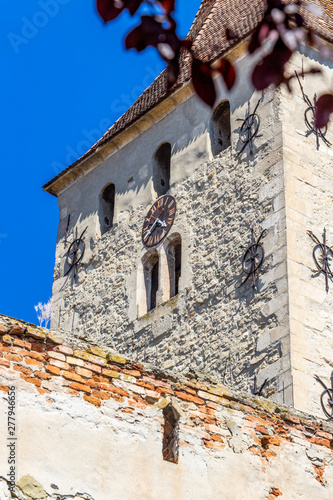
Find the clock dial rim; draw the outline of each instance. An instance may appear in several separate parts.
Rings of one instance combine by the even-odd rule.
[[[177,207],[176,199],[171,195],[166,194],[160,197],[152,204],[147,213],[144,220],[141,237],[142,237],[142,241],[145,247],[150,248],[156,246],[161,242],[162,242],[169,232],[173,224],[175,218]],[[144,231],[146,227],[148,228],[152,226],[151,222],[154,218],[153,214],[158,210],[158,203],[165,198],[172,200],[172,205],[169,207],[170,202],[166,204],[167,217],[163,217],[162,221],[166,222],[167,227],[158,226],[155,228],[159,231],[154,235],[154,230],[149,236],[147,240],[144,239]],[[175,209],[173,214],[171,216],[169,213],[173,208]],[[151,236],[154,236],[154,239],[151,239]],[[156,207],[154,211],[155,205]]]

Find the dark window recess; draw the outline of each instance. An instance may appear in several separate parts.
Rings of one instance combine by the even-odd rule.
[[[211,143],[212,153],[214,157],[230,146],[231,142],[230,110],[230,106],[229,101],[225,100],[218,104],[214,111],[212,115],[211,124],[211,129],[210,133],[211,137]]]
[[[171,153],[171,143],[164,143],[156,150],[155,156],[153,178],[154,189],[158,197],[162,196],[168,192],[170,187],[170,175]]]
[[[164,422],[163,435],[163,449],[162,451],[164,460],[174,463],[178,463],[179,453],[178,423],[179,419],[179,414],[175,408],[170,404],[163,409]]]
[[[115,186],[112,182],[103,189],[100,198],[100,216],[101,234],[103,234],[109,229],[113,226],[114,211],[115,197]]]
[[[158,273],[159,269],[159,262],[157,261],[153,266],[151,270],[151,287],[150,302],[150,306],[149,310],[154,309],[156,306],[156,301],[159,282],[159,278]]]
[[[168,248],[168,265],[169,269],[170,291],[170,298],[178,294],[179,292],[179,280],[181,276],[181,242],[178,238],[170,244]]]

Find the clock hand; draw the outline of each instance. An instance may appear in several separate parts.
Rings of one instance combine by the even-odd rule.
[[[156,223],[157,223],[158,219],[156,219],[151,227],[147,232],[144,238],[144,240],[146,240],[152,232],[155,227]]]
[[[167,225],[165,221],[161,221],[160,219],[156,219],[157,223],[158,221],[161,227],[167,227]]]

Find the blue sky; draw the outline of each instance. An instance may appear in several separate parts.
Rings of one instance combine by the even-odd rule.
[[[96,13],[94,0],[16,0],[3,2],[0,23],[2,75],[0,83],[2,118],[0,125],[1,134],[0,201],[0,313],[30,322],[37,323],[34,305],[40,302],[47,302],[51,295],[58,216],[57,199],[42,190],[42,185],[83,154],[136,99],[165,66],[152,49],[141,54],[123,49],[123,38],[134,21],[125,14],[105,27]],[[200,0],[178,0],[177,9],[181,35],[185,36],[200,5]]]

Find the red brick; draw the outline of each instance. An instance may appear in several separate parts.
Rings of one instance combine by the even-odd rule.
[[[50,365],[52,365],[60,369],[68,371],[70,367],[68,363],[64,362],[54,359],[50,359],[49,361]]]
[[[188,393],[194,395],[192,396],[196,396],[197,392],[197,391],[192,389],[188,387],[187,386],[184,390]]]
[[[154,390],[155,389],[154,385],[145,381],[141,380],[137,380],[136,384],[139,386],[143,387],[150,390]]]
[[[130,400],[128,402],[129,405],[137,408],[144,409],[147,407],[147,404],[140,403]]]
[[[39,352],[44,352],[46,351],[46,347],[45,344],[42,344],[34,342],[31,341],[31,350],[34,351],[41,353]],[[31,355],[30,353],[31,357],[32,357],[32,352]]]
[[[6,353],[10,352],[11,348],[10,350],[10,347],[3,344],[0,344],[0,352],[8,352]]]
[[[10,361],[20,362],[24,359],[22,358],[24,357],[16,355],[12,354],[6,354],[5,353],[4,358]]]
[[[31,358],[41,362],[44,362],[46,358],[45,354],[42,354],[30,351],[30,352],[27,353],[30,359]]]
[[[80,376],[73,372],[65,371],[63,371],[62,374],[63,377],[69,380],[71,380],[76,382],[83,383],[83,385],[86,381]]]
[[[106,400],[110,399],[111,395],[108,393],[104,391],[92,390],[92,396],[93,396],[100,399]]]
[[[83,377],[87,378],[91,378],[92,376],[92,371],[86,369],[78,366],[75,369],[76,373],[82,376]]]
[[[264,435],[269,435],[269,431],[264,427],[260,425],[257,425],[255,429],[258,432]]]
[[[210,441],[204,441],[204,445],[208,448],[213,449],[217,451],[222,451],[225,447],[225,445],[224,444]]]
[[[176,391],[175,394],[178,398],[191,402],[196,403],[194,404],[200,405],[204,404],[204,400],[201,399],[193,396],[189,394]]]
[[[125,369],[121,370],[121,372],[127,375],[133,376],[133,377],[137,378],[141,376],[141,372],[140,372],[136,370],[132,370]]]
[[[27,368],[20,365],[17,365],[17,364],[13,366],[13,369],[17,371],[19,371],[27,375],[28,375],[32,374],[32,370]]]
[[[315,444],[322,446],[324,446],[328,448],[331,448],[331,441],[327,439],[324,439],[315,437],[314,440]],[[332,443],[332,447],[333,449],[333,445]]]
[[[43,363],[34,359],[33,359],[29,357],[25,357],[24,359],[25,363],[27,363],[29,365],[35,366],[41,369],[43,367]]]
[[[223,442],[222,437],[219,435],[211,435],[211,439],[214,441]]]
[[[252,415],[254,414],[250,414],[245,416],[245,420],[252,421],[256,423],[264,426],[268,425],[272,425],[272,422],[265,420],[258,416]]]
[[[155,390],[161,394],[168,394],[173,395],[174,393],[175,392],[171,389],[170,389],[163,387],[157,386],[159,387],[155,387]]]
[[[9,387],[2,385],[0,385],[0,390],[7,393],[9,392]]]
[[[52,393],[48,390],[44,388],[37,387],[37,391],[42,395],[45,394],[49,394]]]
[[[249,449],[250,452],[256,455],[260,455],[261,453],[260,449],[259,448],[255,446],[251,446]]]
[[[88,380],[84,382],[88,385],[88,386],[93,388],[96,389],[100,389],[102,385],[102,383],[100,382],[98,382],[94,380]]]
[[[0,324],[0,334],[7,334],[9,332],[9,328],[4,325]]]
[[[30,356],[31,354],[31,352],[29,350],[23,349],[19,347],[15,347],[13,346],[10,350],[11,352],[22,356],[26,356],[26,355]]]
[[[69,388],[68,389],[67,387],[66,392],[69,394],[73,396],[78,397],[80,396],[80,392],[74,390]]]
[[[46,365],[45,368],[45,370],[55,375],[60,375],[60,369],[58,367],[50,365]]]
[[[278,488],[271,488],[270,492],[269,493],[274,496],[277,497],[277,496],[281,496],[282,494]]]
[[[118,402],[123,403],[125,401],[124,398],[116,394],[111,394],[111,397]]]
[[[263,437],[261,440],[263,447],[267,448],[269,445],[273,445],[278,446],[280,445],[280,441],[277,437],[271,436],[263,436]]]
[[[300,422],[299,418],[296,417],[292,415],[288,414],[283,414],[282,417],[282,419],[288,422],[295,424],[299,424]]]
[[[21,374],[20,377],[21,378],[26,381],[26,382],[31,383],[38,387],[42,386],[41,385],[41,380],[27,376],[23,374]]]
[[[270,450],[262,450],[261,452],[261,456],[265,458],[272,458],[277,456],[275,452]]]
[[[17,346],[28,349],[29,351],[31,348],[31,343],[28,342],[21,339],[14,339],[14,345]]]
[[[99,366],[95,364],[86,361],[84,361],[83,367],[94,372],[97,373],[101,374],[102,372],[102,368]]]
[[[123,389],[117,388],[108,384],[103,384],[102,382],[101,387],[101,388],[110,392],[117,394],[121,396],[129,397],[129,393]]]
[[[0,365],[4,366],[8,368],[10,367],[10,361],[9,361],[5,359],[0,358]]]
[[[10,331],[10,334],[17,335],[22,335],[24,334],[26,329],[23,325],[19,324],[14,324],[16,325],[13,325]]]
[[[105,383],[109,384],[110,382],[110,380],[108,378],[101,375],[94,375],[93,378],[93,380],[103,383]]]
[[[73,349],[67,346],[61,345],[57,345],[53,350],[54,352],[58,352],[67,355],[72,356],[74,351],[73,350]]]
[[[317,431],[316,433],[316,437],[321,437],[325,439],[332,440],[332,434],[331,434],[327,432],[321,431]]]
[[[217,419],[214,417],[210,416],[206,416],[205,418],[205,422],[208,424],[216,425],[217,423]]]
[[[44,380],[48,380],[52,378],[51,375],[48,374],[43,372],[37,371],[35,371],[34,374],[34,376]]]
[[[84,393],[83,399],[88,402],[95,405],[95,406],[100,407],[101,405],[101,401],[97,398],[92,396],[88,396],[85,394]]]
[[[82,391],[87,393],[90,394],[91,392],[91,388],[89,386],[82,384],[74,382],[70,384],[70,387],[78,391]]]

